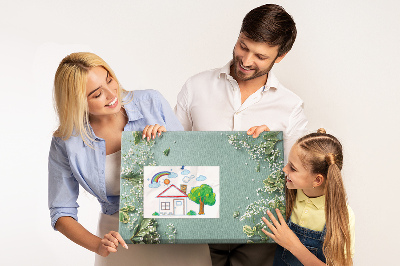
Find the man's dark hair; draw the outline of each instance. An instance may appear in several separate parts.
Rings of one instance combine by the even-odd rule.
[[[279,46],[278,57],[290,51],[296,38],[297,32],[294,20],[281,6],[273,4],[266,4],[250,11],[244,18],[242,23],[241,32],[245,34],[245,36],[256,42],[262,42],[267,43],[271,46]]]

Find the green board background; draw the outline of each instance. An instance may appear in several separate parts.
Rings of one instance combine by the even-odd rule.
[[[225,132],[166,132],[150,142],[141,139],[142,132],[123,132],[122,141],[120,219],[119,232],[127,243],[240,243],[274,242],[261,232],[261,217],[265,215],[266,208],[272,210],[278,207],[284,214],[284,177],[281,170],[283,166],[283,149],[282,132],[264,132],[257,139],[247,136],[246,132],[224,131]],[[143,165],[177,166],[181,165],[192,166],[220,166],[220,218],[182,219],[176,218],[142,219],[143,185]],[[266,157],[263,153],[260,160],[249,154],[257,155],[257,148],[269,139],[274,139],[272,153]],[[268,162],[271,158],[273,153],[275,157],[274,162]],[[230,138],[236,139],[233,144]],[[244,216],[247,209],[248,217]],[[249,153],[252,147],[257,147]],[[165,153],[169,148],[169,154]],[[148,235],[152,236],[150,241]]]

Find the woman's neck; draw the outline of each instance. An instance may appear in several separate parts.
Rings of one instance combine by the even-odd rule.
[[[95,116],[89,117],[90,124],[94,132],[98,137],[102,137],[103,138],[104,133],[107,132],[111,132],[115,131],[122,132],[124,128],[128,121],[128,118],[124,109],[122,107],[120,111],[120,112],[111,115],[103,116]]]

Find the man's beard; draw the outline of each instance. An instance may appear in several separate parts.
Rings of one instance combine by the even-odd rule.
[[[254,72],[250,77],[242,73],[244,72],[239,71],[238,66],[240,63],[243,67],[243,65],[241,61],[238,57],[237,58],[233,52],[233,70],[236,78],[241,81],[246,81],[254,79],[262,76],[267,75],[272,68],[275,62],[276,58],[275,58],[267,69],[261,70],[256,66],[252,67],[249,68],[252,70],[254,70]]]

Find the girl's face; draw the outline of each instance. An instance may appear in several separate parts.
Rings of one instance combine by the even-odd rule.
[[[299,149],[296,143],[292,148],[289,154],[288,163],[283,169],[286,177],[286,185],[288,189],[302,189],[305,194],[308,195],[313,194],[313,186],[317,185],[316,176],[318,175],[311,172],[304,167],[301,160],[299,156]],[[311,193],[306,193],[309,191]]]
[[[121,107],[120,99],[118,99],[119,86],[117,82],[110,76],[108,71],[102,67],[98,66],[90,69],[88,73],[86,87],[86,92],[88,104],[89,112],[89,116],[105,116],[116,113],[120,111]]]

